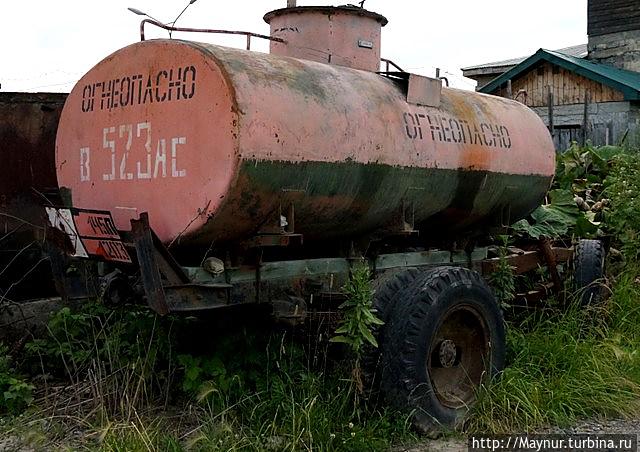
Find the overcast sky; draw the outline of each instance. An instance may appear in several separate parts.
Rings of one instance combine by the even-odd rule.
[[[409,71],[433,76],[438,66],[458,88],[473,89],[474,82],[461,76],[460,67],[532,54],[539,48],[556,49],[586,42],[586,18],[587,0],[540,0],[533,2],[506,0],[366,0],[365,8],[385,15],[390,23],[383,29],[382,54]],[[100,60],[116,50],[139,40],[138,25],[141,19],[125,9],[130,6],[142,10],[162,21],[172,21],[189,0],[3,0],[0,33],[0,91],[49,91],[68,92],[79,78]],[[269,34],[269,27],[262,19],[265,12],[286,6],[286,0],[197,0],[180,19],[179,26],[233,29]],[[225,38],[207,35],[195,35],[191,39],[243,47],[244,37]],[[343,3],[318,0],[298,0],[299,5],[337,5]],[[151,37],[166,37],[166,32],[153,31],[148,33]]]

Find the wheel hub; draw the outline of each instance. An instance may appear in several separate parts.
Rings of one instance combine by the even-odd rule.
[[[478,310],[467,304],[462,302],[444,314],[441,322],[435,333],[427,362],[427,371],[437,397],[443,405],[454,409],[458,409],[469,405],[475,398],[477,388],[481,383],[487,369],[486,364],[490,356],[489,332],[486,323]]]
[[[440,365],[444,368],[451,368],[456,364],[458,351],[455,343],[451,340],[443,340],[440,344],[438,353],[439,357]]]

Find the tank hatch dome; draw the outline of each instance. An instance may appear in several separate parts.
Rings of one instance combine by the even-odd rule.
[[[389,22],[384,16],[354,5],[334,6],[296,6],[270,11],[263,18],[271,26],[271,36],[282,38],[285,42],[271,42],[270,52],[275,55],[292,57],[375,72],[379,70],[380,60],[381,28]]]

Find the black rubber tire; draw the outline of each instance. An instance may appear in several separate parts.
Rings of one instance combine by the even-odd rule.
[[[580,298],[581,304],[585,306],[595,304],[601,301],[603,297],[603,287],[600,282],[604,275],[605,255],[605,250],[603,244],[600,240],[594,240],[580,239],[576,245],[573,258],[574,270],[574,287]]]
[[[412,414],[412,422],[419,432],[432,436],[441,432],[443,427],[454,428],[462,422],[475,398],[475,392],[478,385],[485,382],[487,374],[494,378],[504,367],[506,342],[503,315],[494,295],[479,274],[466,268],[452,267],[439,267],[420,275],[409,288],[401,292],[384,331],[384,339],[382,353],[382,390],[388,403],[398,409]],[[455,365],[449,366],[460,375],[467,375],[467,370],[459,357],[464,355],[465,362],[469,362],[467,356],[475,358],[476,369],[471,372],[477,377],[477,384],[469,384],[466,377],[458,378],[458,383],[465,379],[468,400],[461,406],[447,406],[438,394],[434,380],[436,373],[431,367],[437,339],[442,345],[444,334],[439,330],[444,321],[457,312],[470,312],[482,327],[482,334],[477,340],[473,340],[472,328],[454,330],[470,336],[465,339],[467,344],[482,343],[484,353],[474,354],[468,348],[461,348]]]
[[[363,349],[361,361],[362,378],[366,396],[371,399],[377,398],[381,377],[380,357],[384,339],[383,332],[398,299],[398,293],[410,286],[423,271],[412,267],[394,271],[389,271],[378,277],[372,283],[373,293],[373,306],[376,311],[376,316],[386,324],[376,327],[372,332],[378,343],[378,348],[366,343]]]

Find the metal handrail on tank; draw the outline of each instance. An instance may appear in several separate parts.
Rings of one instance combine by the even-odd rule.
[[[390,60],[389,59],[381,58],[381,62],[386,64],[386,72],[389,72],[390,70],[390,66],[392,66],[400,72],[407,72],[397,65],[397,64]]]
[[[247,40],[246,50],[251,50],[251,37],[259,38],[271,41],[287,44],[287,43],[284,39],[255,33],[251,32],[231,30],[211,29],[190,28],[184,27],[176,27],[162,23],[152,19],[143,19],[140,24],[140,35],[141,41],[146,41],[145,30],[145,24],[149,23],[163,29],[168,31],[210,33],[219,34],[242,35],[246,36]],[[389,59],[381,58],[381,62],[386,65],[386,72],[390,72],[391,66],[400,72],[405,72],[401,67]]]
[[[242,35],[246,36],[247,40],[247,50],[251,50],[251,38],[254,37],[282,43],[286,43],[286,41],[280,38],[259,34],[251,32],[230,30],[203,29],[197,28],[174,27],[151,19],[143,19],[140,25],[140,33],[141,41],[146,41],[145,32],[145,24],[148,23],[171,32],[175,31],[182,32],[187,32],[210,33],[219,34]]]

